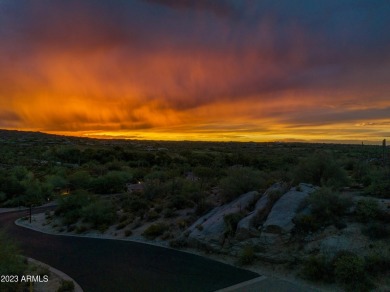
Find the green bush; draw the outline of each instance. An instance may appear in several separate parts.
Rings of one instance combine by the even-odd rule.
[[[344,254],[336,259],[334,264],[335,270],[335,278],[338,283],[347,291],[368,291],[371,285],[368,280],[365,270],[365,264],[363,259],[354,254]]]
[[[188,246],[186,245],[188,245],[186,240],[181,238],[177,238],[179,239],[174,239],[169,242],[170,247],[178,249],[183,248]]]
[[[295,225],[295,232],[300,233],[305,233],[312,232],[318,230],[321,226],[321,222],[318,222],[314,215],[310,214],[298,214],[293,220],[293,221]]]
[[[227,170],[227,176],[221,179],[219,185],[222,191],[223,196],[225,201],[230,201],[239,196],[249,191],[253,191],[262,188],[266,187],[265,179],[266,175],[260,171],[247,167],[232,167]]]
[[[94,179],[91,184],[93,189],[95,193],[100,194],[108,194],[119,193],[124,192],[125,188],[125,183],[131,180],[132,176],[128,173],[123,171],[110,171],[110,172],[104,175]]]
[[[150,210],[147,214],[146,216],[148,221],[153,221],[157,220],[160,216],[155,210]]]
[[[75,287],[74,282],[70,280],[63,280],[61,281],[61,285],[58,289],[57,292],[70,292],[74,291]]]
[[[88,204],[90,200],[90,196],[87,192],[83,191],[77,191],[67,196],[61,196],[58,201],[58,205],[55,211],[56,216],[57,215],[61,215],[65,214],[70,211],[80,210],[82,208]]]
[[[348,179],[346,171],[340,167],[332,155],[324,151],[318,151],[313,155],[303,160],[299,163],[295,172],[294,184],[305,182],[320,186],[325,186],[333,188],[339,188],[344,186],[348,183]]]
[[[390,198],[390,181],[388,172],[384,169],[380,168],[376,169],[374,169],[370,171],[369,178],[370,183],[366,189],[365,188],[366,193],[377,197],[384,198]]]
[[[295,227],[294,231],[298,234],[302,233],[304,234],[310,232],[316,231],[320,228],[333,224],[338,228],[342,228],[346,226],[340,219],[352,205],[352,200],[348,197],[342,196],[328,188],[321,188],[321,189],[313,193],[308,197],[306,202],[309,204],[311,210],[311,214],[298,214],[294,219]]]
[[[209,211],[215,206],[210,203],[206,202],[205,200],[201,200],[196,207],[195,211],[196,215],[201,216],[205,214]]]
[[[365,270],[372,276],[381,276],[385,274],[390,271],[390,257],[387,256],[387,257],[382,254],[369,254],[365,259]]]
[[[321,281],[328,282],[332,281],[333,277],[333,270],[332,266],[330,262],[326,260],[325,256],[321,255],[317,255],[319,256],[310,256],[305,262],[304,260],[303,266],[301,271],[301,275],[306,279],[313,281]]]
[[[142,234],[145,237],[149,239],[154,239],[159,236],[160,236],[166,231],[170,228],[169,227],[167,224],[163,223],[157,223],[149,226]]]
[[[380,222],[373,222],[371,223],[370,223],[362,229],[362,233],[368,237],[372,240],[376,240],[389,238],[390,236],[390,229],[387,225],[379,223]]]
[[[176,195],[178,196],[171,197],[168,206],[170,208],[179,210],[187,208],[192,208],[194,205],[194,203],[190,200],[185,197],[186,196],[180,195]]]
[[[359,221],[363,222],[367,222],[371,220],[377,219],[379,217],[380,213],[379,205],[377,201],[373,199],[369,198],[367,199],[363,199],[359,201],[358,202],[356,208],[356,214]]]
[[[328,188],[321,188],[321,189],[311,194],[308,198],[309,203],[310,203],[313,216],[315,216],[316,220],[323,226],[337,222],[340,216],[344,215],[347,211],[352,205],[352,200],[348,197],[343,196],[335,192]]]
[[[145,213],[145,211],[149,209],[150,205],[145,199],[137,197],[133,197],[135,198],[129,199],[130,200],[124,202],[123,207],[131,212],[135,214],[141,214]]]
[[[175,212],[176,211],[170,208],[169,208],[165,210],[164,214],[164,218],[173,218],[178,216],[179,215]]]
[[[241,265],[249,265],[253,263],[255,259],[255,252],[253,246],[249,245],[246,245],[241,251],[238,256],[238,263]]]
[[[20,276],[24,274],[27,268],[26,261],[22,257],[19,250],[18,246],[11,240],[2,232],[0,232],[0,275],[16,275]],[[10,283],[0,282],[0,291],[10,292],[13,291],[24,291],[21,283]]]
[[[120,223],[116,226],[116,230],[120,230],[127,226],[126,222],[122,222]]]
[[[109,202],[100,199],[92,202],[88,205],[83,208],[81,212],[83,220],[88,223],[91,223],[93,227],[100,228],[98,227],[107,226],[113,224],[117,216],[116,211],[113,205]]]
[[[88,227],[84,225],[80,225],[76,227],[75,230],[76,233],[79,234],[86,232],[88,229]]]
[[[244,216],[241,212],[237,212],[239,213],[234,213],[228,214],[224,216],[225,228],[225,233],[224,231],[225,236],[229,236],[230,237],[234,236],[239,222]]]
[[[0,275],[20,275],[24,272],[27,267],[20,254],[18,246],[2,232],[0,232]]]

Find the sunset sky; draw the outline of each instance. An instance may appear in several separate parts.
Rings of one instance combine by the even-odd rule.
[[[390,138],[390,0],[134,0],[0,0],[0,128],[39,131],[59,134],[109,138],[114,137],[137,139],[245,141],[322,141],[379,143],[385,138]]]

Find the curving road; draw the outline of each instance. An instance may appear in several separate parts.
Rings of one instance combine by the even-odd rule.
[[[178,251],[140,243],[122,241],[75,237],[59,236],[43,234],[14,225],[14,221],[18,218],[25,215],[27,211],[18,211],[16,212],[0,214],[0,228],[5,229],[7,233],[19,243],[24,255],[31,257],[48,264],[64,272],[77,281],[85,291],[213,291],[239,283],[259,276],[258,274],[214,261],[198,256]]]

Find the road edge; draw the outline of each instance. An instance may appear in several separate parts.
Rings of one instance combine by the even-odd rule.
[[[28,262],[31,263],[42,266],[49,269],[50,272],[56,275],[60,278],[67,281],[72,281],[74,284],[74,292],[83,292],[83,290],[79,284],[72,278],[68,275],[61,271],[47,264],[32,258],[28,257],[27,258]]]

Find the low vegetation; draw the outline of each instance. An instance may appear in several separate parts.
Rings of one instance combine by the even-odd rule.
[[[17,245],[2,232],[0,232],[0,275],[16,275],[20,277],[25,272],[27,268],[27,264],[24,258],[20,254],[19,247],[18,249]],[[16,288],[14,284],[8,283],[5,281],[0,284],[0,291],[12,291],[12,288]]]
[[[243,265],[248,265],[252,264],[255,260],[256,257],[254,248],[250,245],[247,245],[241,250],[238,256],[238,264]]]
[[[353,204],[351,198],[341,194],[329,188],[322,188],[309,196],[306,203],[310,213],[300,213],[294,220],[296,227],[296,231],[306,233],[316,231],[320,228],[322,228],[332,224],[338,226],[342,223],[341,220],[344,215],[349,211]]]
[[[70,292],[74,291],[75,287],[74,282],[70,280],[62,280],[61,285],[58,289],[57,292]]]
[[[347,291],[369,291],[375,286],[371,278],[367,275],[373,275],[378,276],[377,272],[371,273],[372,264],[375,260],[369,258],[365,259],[353,253],[347,251],[343,251],[329,259],[323,255],[312,256],[305,261],[301,272],[303,277],[312,281],[319,281],[327,283],[336,282]],[[381,269],[380,273],[386,272],[386,269]]]
[[[162,235],[167,231],[169,230],[169,226],[167,224],[163,223],[157,223],[149,226],[142,234],[144,236],[149,239],[154,239]]]

